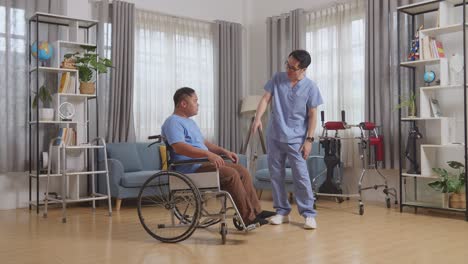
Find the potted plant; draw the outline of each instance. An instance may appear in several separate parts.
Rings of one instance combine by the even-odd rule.
[[[435,190],[442,192],[447,199],[448,207],[455,208],[464,209],[466,206],[465,192],[464,194],[463,192],[466,180],[465,171],[465,167],[462,163],[455,161],[448,161],[447,164],[453,169],[459,172],[456,174],[449,172],[445,169],[441,168],[433,168],[434,172],[439,175],[439,179],[428,184],[431,187]]]
[[[408,97],[403,97],[405,96],[400,97],[401,99],[401,100],[400,104],[396,105],[395,109],[400,109],[404,107],[407,107],[408,113],[408,117],[411,118],[415,118],[416,116],[416,94],[412,92],[411,92]]]
[[[107,73],[107,69],[112,67],[112,63],[110,59],[99,57],[95,52],[97,47],[87,46],[80,46],[85,52],[77,52],[64,55],[66,61],[74,60],[74,66],[79,70],[80,90],[80,94],[95,94],[95,85],[96,73],[102,74],[103,73]]]
[[[39,108],[39,115],[40,121],[52,121],[54,117],[54,109],[46,106],[49,106],[49,104],[52,100],[52,97],[50,92],[48,88],[44,85],[42,85],[39,89],[38,93],[35,96],[33,100],[32,107],[35,108],[38,106],[38,101],[39,99],[42,103],[42,108]]]

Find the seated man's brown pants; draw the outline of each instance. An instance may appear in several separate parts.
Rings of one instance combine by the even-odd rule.
[[[256,217],[262,210],[254,188],[250,174],[247,169],[240,165],[230,163],[226,163],[223,167],[219,168],[219,174],[221,189],[222,189],[230,193],[239,211],[243,220],[249,224],[253,222]],[[215,171],[216,169],[215,165],[211,164],[205,164],[196,170],[196,172],[204,172]]]

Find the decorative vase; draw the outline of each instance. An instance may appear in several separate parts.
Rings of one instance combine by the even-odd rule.
[[[461,209],[466,209],[466,194],[464,193],[453,193],[450,195],[449,202],[449,206],[450,208]]]
[[[95,83],[93,82],[80,82],[80,93],[83,94],[95,94]]]
[[[53,121],[54,119],[54,109],[52,108],[40,108],[39,111],[39,120],[42,121]]]
[[[407,117],[412,118],[416,118],[417,112],[416,104],[414,102],[414,105],[409,107],[408,110],[408,114],[409,116]]]
[[[449,208],[449,205],[450,193],[442,193],[442,207],[445,208]]]

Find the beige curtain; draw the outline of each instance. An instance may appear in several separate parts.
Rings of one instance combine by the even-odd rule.
[[[30,43],[28,43],[28,18],[32,16],[35,12],[53,13],[63,15],[66,9],[66,5],[65,1],[53,0],[40,0],[36,1],[20,0],[0,0],[0,17],[2,26],[0,26],[0,127],[0,173],[16,171],[25,171],[28,167],[28,151],[29,147],[28,135],[29,131],[28,118],[28,110],[29,106],[28,101],[28,59]],[[59,32],[58,27],[50,26],[47,30],[41,29],[42,34],[38,35],[40,40],[48,40],[50,44],[57,39]],[[35,155],[37,151],[32,151],[32,159],[36,160]],[[38,82],[46,82],[41,77]],[[35,146],[35,136],[31,146]],[[40,130],[47,133],[47,129]]]
[[[114,67],[112,71],[111,80],[111,88],[109,94],[109,115],[107,135],[107,142],[130,142],[135,141],[135,132],[133,116],[134,78],[134,70],[135,20],[135,4],[121,1],[113,1],[112,6],[112,51],[111,56]]]
[[[384,168],[399,168],[398,135],[398,111],[394,111],[398,101],[398,55],[401,61],[406,61],[407,50],[401,50],[399,55],[397,50],[398,46],[397,29],[397,7],[419,1],[409,0],[385,0],[379,1],[367,0],[366,49],[366,71],[365,85],[366,93],[366,119],[380,125],[380,130],[384,136],[385,155]],[[400,47],[406,47],[412,36],[408,30],[412,27],[412,22],[407,15],[400,18]],[[408,72],[403,72],[400,76],[402,86],[407,88],[412,81]],[[408,128],[407,126],[409,122],[402,122],[402,138],[406,139]]]
[[[242,144],[242,140],[240,134],[240,115],[239,117],[242,89],[242,25],[224,21],[216,21],[217,28],[215,37],[217,44],[216,49],[218,65],[217,70],[217,75],[219,106],[218,122],[219,126],[218,141],[219,145],[234,152],[239,152]]]
[[[304,30],[305,24],[305,17],[303,9],[297,9],[278,16],[268,17],[266,22],[267,26],[267,73],[268,78],[272,77],[274,73],[284,70],[284,62],[289,54],[291,52],[296,49],[305,49],[305,34]]]

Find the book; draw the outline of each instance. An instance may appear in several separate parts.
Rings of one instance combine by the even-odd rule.
[[[433,98],[430,99],[430,100],[432,112],[433,113],[433,117],[442,117],[442,112],[441,112],[439,104],[437,99]]]
[[[68,85],[65,91],[62,92],[64,93],[71,94],[75,94],[76,82],[76,80],[74,76],[70,76],[70,78],[68,84]]]
[[[430,46],[430,42],[431,40],[429,36],[424,36],[423,39],[423,46],[424,60],[428,60],[432,59],[431,51]]]
[[[60,93],[64,93],[68,87],[70,79],[70,73],[68,72],[64,73],[62,73],[60,84],[58,92]]]
[[[61,144],[63,135],[63,128],[59,128],[59,129],[58,133],[57,138],[54,143],[55,146],[59,146]]]
[[[445,58],[445,54],[442,42],[437,40],[435,41],[438,55],[439,58]]]

